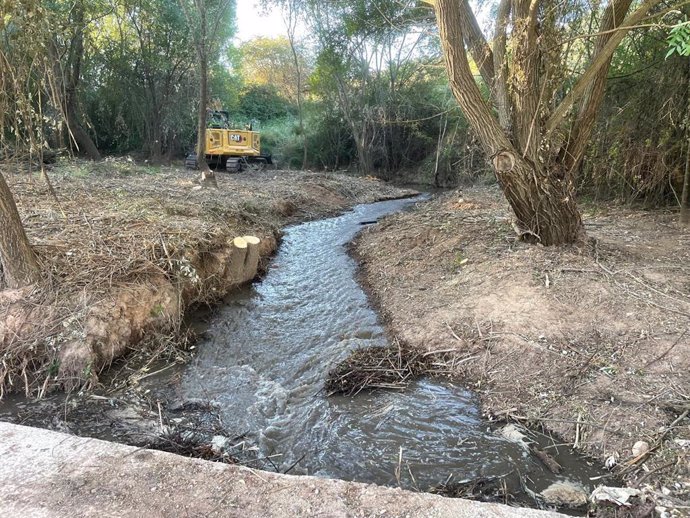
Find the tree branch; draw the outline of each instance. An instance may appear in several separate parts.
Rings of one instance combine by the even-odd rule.
[[[601,69],[607,66],[616,49],[630,29],[641,21],[652,8],[659,4],[662,0],[647,0],[627,17],[620,26],[620,30],[615,32],[601,49],[599,53],[594,56],[588,68],[582,75],[572,89],[565,97],[549,118],[545,126],[547,137],[562,124],[569,110],[584,94]]]
[[[513,147],[494,116],[482,95],[471,71],[465,50],[463,26],[461,21],[466,4],[466,0],[459,3],[455,0],[436,0],[435,7],[439,30],[451,88],[464,114],[477,133],[487,155],[492,156],[504,150],[513,150]]]
[[[507,83],[507,63],[505,57],[507,37],[507,26],[511,8],[511,4],[510,0],[501,0],[498,8],[493,49],[494,80],[493,91],[501,127],[507,132],[510,130],[511,120]]]
[[[612,58],[611,54],[586,89],[581,100],[579,110],[565,155],[565,165],[568,173],[572,174],[582,158],[598,112],[604,97],[608,73]],[[593,59],[597,58],[613,35],[610,31],[617,28],[624,19],[633,0],[611,0],[604,12],[600,28],[602,33],[596,40]]]
[[[484,81],[491,87],[494,81],[494,59],[492,51],[485,38],[481,30],[474,14],[468,0],[460,0],[460,25],[463,35],[463,39],[469,50],[470,54],[477,65]]]

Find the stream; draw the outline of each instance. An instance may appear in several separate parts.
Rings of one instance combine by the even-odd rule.
[[[345,247],[364,226],[386,215],[410,207],[416,200],[404,199],[361,205],[342,216],[299,224],[287,229],[282,243],[263,280],[229,298],[212,319],[195,360],[185,368],[179,389],[185,397],[211,400],[219,406],[223,420],[242,430],[249,430],[263,455],[280,455],[273,462],[283,471],[426,490],[450,480],[456,482],[512,475],[513,490],[519,492],[526,476],[532,491],[541,491],[557,478],[521,446],[504,438],[481,417],[475,397],[463,388],[441,380],[420,379],[404,391],[380,391],[361,393],[356,396],[327,396],[323,389],[328,371],[356,348],[387,345],[387,336],[356,278],[357,265]],[[598,474],[585,462],[557,448],[552,452],[566,469],[567,479],[587,488],[590,476]],[[550,441],[543,437],[532,438],[548,446]]]
[[[224,422],[258,448],[258,456],[269,458],[278,471],[389,485],[424,491],[441,485],[497,483],[519,503],[535,506],[533,496],[557,481],[568,481],[590,491],[593,487],[591,478],[601,474],[595,467],[549,437],[531,431],[528,437],[555,458],[564,469],[559,476],[552,473],[522,445],[503,437],[498,428],[482,418],[475,395],[461,386],[442,380],[421,378],[404,390],[363,392],[355,396],[328,396],[323,389],[329,371],[357,348],[387,345],[386,334],[356,278],[357,266],[346,247],[364,226],[392,213],[411,207],[419,199],[402,199],[358,206],[341,216],[289,226],[263,280],[233,292],[210,316],[192,361],[147,383],[169,386],[174,378],[174,394],[180,401],[210,401]],[[98,418],[76,411],[70,415],[69,432],[123,442],[123,436],[113,426],[112,413]],[[0,419],[55,428],[56,417],[46,418],[46,410],[31,410],[33,404],[13,395],[0,405]],[[116,400],[92,395],[103,407],[118,407]],[[56,415],[67,414],[68,402],[61,402],[65,411],[56,410]]]

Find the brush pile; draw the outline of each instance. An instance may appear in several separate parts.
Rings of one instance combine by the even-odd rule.
[[[326,391],[330,394],[341,393],[347,395],[355,395],[363,390],[384,389],[403,389],[417,377],[428,371],[429,361],[418,351],[396,339],[391,346],[363,348],[356,349],[343,361],[337,365],[329,372],[325,387]]]

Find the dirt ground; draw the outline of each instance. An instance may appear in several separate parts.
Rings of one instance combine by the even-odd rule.
[[[517,242],[511,226],[509,208],[496,187],[449,192],[411,212],[391,216],[359,237],[354,252],[362,262],[362,279],[387,323],[391,335],[406,344],[427,351],[445,351],[452,358],[440,366],[480,395],[485,413],[493,419],[524,422],[556,434],[566,443],[610,466],[631,485],[641,485],[687,510],[690,495],[690,227],[681,227],[672,212],[644,211],[607,205],[583,206],[588,235],[595,240],[585,249],[544,247]]]
[[[0,400],[6,392],[19,391],[41,396],[57,386],[69,389],[98,383],[98,375],[118,357],[142,346],[162,351],[186,343],[181,321],[188,308],[217,301],[241,282],[229,267],[233,238],[250,234],[261,238],[260,253],[264,263],[277,246],[281,227],[291,223],[334,214],[352,205],[401,196],[409,193],[370,178],[359,178],[343,175],[267,170],[238,174],[218,173],[219,189],[200,189],[196,173],[177,167],[156,167],[138,165],[127,159],[110,159],[102,162],[66,161],[50,167],[49,174],[56,196],[36,173],[32,175],[9,163],[0,164],[0,168],[14,195],[29,238],[46,275],[43,284],[19,290],[0,290]]]

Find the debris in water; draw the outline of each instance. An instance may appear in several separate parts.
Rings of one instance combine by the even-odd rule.
[[[545,451],[537,448],[531,448],[530,451],[554,474],[559,474],[563,469],[561,465],[556,461],[554,457],[549,454]]]
[[[330,394],[341,393],[348,395],[354,395],[365,389],[403,389],[419,375],[425,371],[426,361],[425,356],[397,340],[393,345],[385,347],[376,347],[356,349],[348,357],[329,372],[325,387]]]
[[[430,493],[436,494],[452,498],[461,498],[489,502],[498,502],[506,504],[513,500],[515,496],[510,493],[505,479],[507,475],[493,477],[482,477],[475,479],[456,482],[451,482],[450,478],[444,483],[429,489]]]
[[[642,493],[640,490],[632,488],[598,486],[592,493],[590,498],[592,502],[596,503],[601,502],[609,502],[621,506],[630,506],[628,500],[632,497],[639,497]]]
[[[551,505],[575,508],[586,506],[588,503],[588,494],[582,487],[574,483],[567,481],[553,483],[539,494],[547,505]]]
[[[503,427],[499,430],[499,434],[507,440],[516,444],[517,444],[526,451],[529,451],[529,445],[532,441],[523,433],[521,428],[512,423],[510,423]]]

